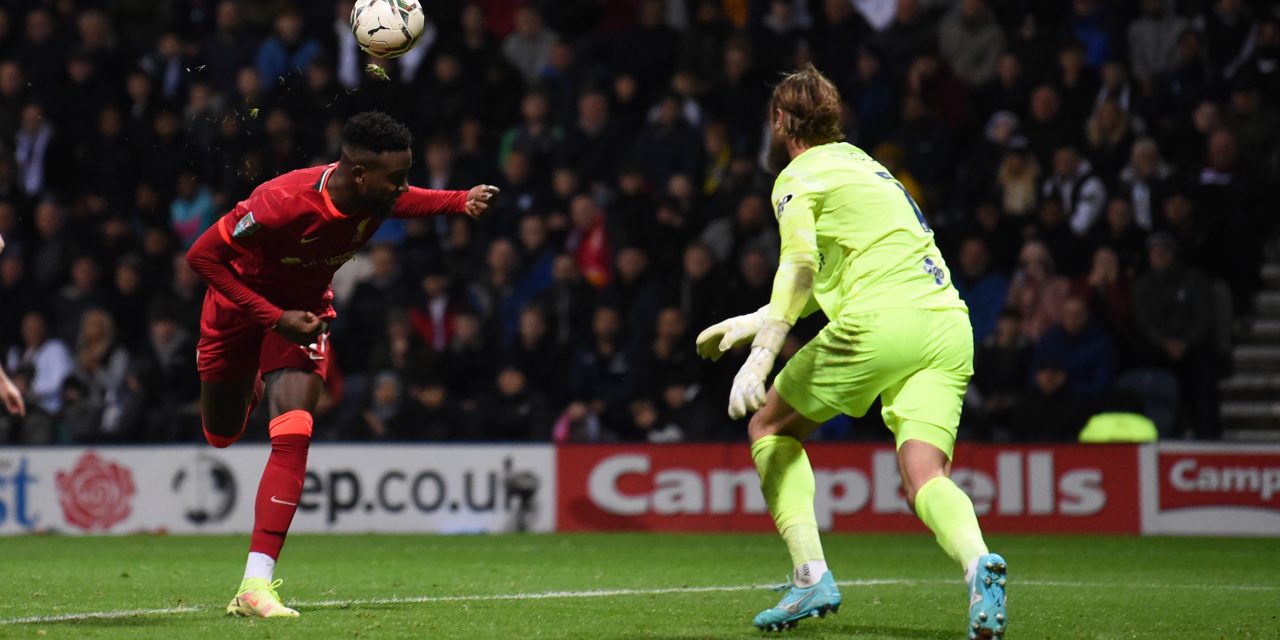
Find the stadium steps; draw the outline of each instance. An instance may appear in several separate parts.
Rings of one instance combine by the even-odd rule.
[[[1280,290],[1280,262],[1270,262],[1263,265],[1261,272],[1264,287],[1268,289],[1275,289]]]
[[[1256,313],[1263,317],[1272,318],[1280,317],[1280,289],[1276,290],[1265,290],[1257,294],[1255,299],[1256,307]]]
[[[1261,266],[1263,289],[1255,298],[1255,310],[1252,317],[1237,325],[1236,343],[1233,349],[1233,374],[1220,383],[1222,401],[1221,410],[1225,439],[1250,442],[1280,442],[1280,259],[1280,254]]]

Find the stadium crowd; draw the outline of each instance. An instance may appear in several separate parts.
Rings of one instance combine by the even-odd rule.
[[[977,356],[962,429],[978,439],[1070,440],[1092,413],[1119,408],[1147,413],[1166,437],[1220,435],[1218,381],[1226,373],[1234,319],[1249,312],[1275,205],[1263,192],[1279,178],[1280,19],[1269,3],[1238,0],[1004,0],[493,0],[426,3],[432,19],[419,45],[399,60],[379,61],[390,78],[369,74],[349,32],[350,1],[284,3],[225,0],[0,0],[0,237],[0,360],[27,398],[28,417],[0,416],[0,443],[199,441],[200,433],[194,344],[204,288],[182,258],[187,245],[263,180],[289,170],[334,160],[344,118],[365,109],[381,109],[409,124],[415,135],[413,185],[451,190],[490,182],[503,188],[497,210],[478,223],[460,216],[388,223],[336,280],[335,367],[317,416],[316,437],[348,440],[652,441],[740,439],[745,431],[724,416],[728,388],[742,353],[710,366],[695,357],[693,335],[718,319],[755,310],[768,301],[778,248],[768,176],[762,169],[769,85],[782,72],[811,60],[835,81],[845,98],[847,137],[888,167],[924,209],[972,317]],[[821,430],[826,438],[884,437],[875,407],[864,420],[836,419]],[[822,324],[812,318],[798,327],[783,358]]]

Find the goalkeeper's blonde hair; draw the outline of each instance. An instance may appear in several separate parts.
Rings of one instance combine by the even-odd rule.
[[[841,101],[838,91],[832,82],[810,63],[803,68],[787,75],[774,89],[770,104],[771,117],[780,117],[779,130],[783,136],[808,146],[815,146],[843,140],[845,136],[840,126]],[[775,111],[781,111],[781,116],[775,116]]]

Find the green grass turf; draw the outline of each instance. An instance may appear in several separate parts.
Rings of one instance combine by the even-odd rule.
[[[783,544],[771,535],[625,535],[472,536],[292,536],[279,569],[286,602],[300,603],[301,619],[258,621],[224,618],[222,610],[238,585],[246,544],[246,537],[0,537],[0,638],[238,639],[243,638],[757,638],[749,619],[779,597],[766,589],[509,600],[314,605],[318,602],[571,591],[749,585],[781,581],[789,568]],[[1011,639],[1228,639],[1280,638],[1280,539],[1218,539],[992,536],[990,543],[1010,560]],[[892,584],[842,586],[844,605],[838,616],[804,622],[787,638],[963,639],[965,594],[956,570],[928,536],[827,535],[826,552],[839,580],[890,580]],[[194,606],[195,612],[142,615],[114,619],[7,623],[13,618]]]

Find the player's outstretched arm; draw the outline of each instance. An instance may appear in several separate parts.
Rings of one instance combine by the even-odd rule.
[[[453,191],[435,190],[412,187],[397,200],[392,213],[393,217],[401,218],[420,217],[454,213],[461,213],[477,219],[483,215],[498,196],[499,189],[491,185],[479,185],[467,191]]]

